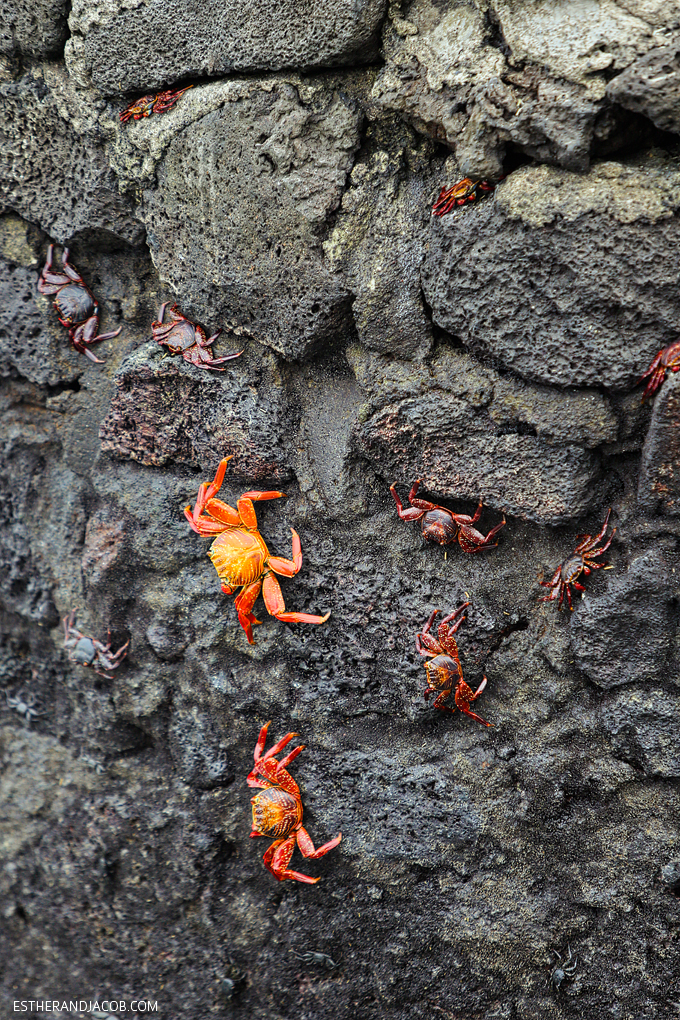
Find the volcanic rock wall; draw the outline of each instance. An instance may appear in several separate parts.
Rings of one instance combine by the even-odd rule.
[[[680,1001],[677,955],[680,926],[680,632],[680,376],[643,404],[637,381],[659,350],[676,340],[680,311],[680,2],[676,0],[258,0],[250,2],[8,0],[0,14],[0,399],[2,403],[0,686],[0,978],[6,1015],[16,1000],[153,999],[163,1017],[507,1020],[668,1018]],[[182,516],[224,456],[232,457],[221,496],[232,505],[246,489],[283,489],[288,499],[256,504],[260,529],[273,555],[290,557],[292,527],[302,537],[303,569],[282,584],[288,610],[332,614],[324,625],[278,623],[258,602],[254,645],[249,645],[200,539]],[[269,719],[274,740],[294,729],[308,748],[290,767],[303,792],[304,822],[317,846],[343,831],[342,844],[318,861],[292,860],[320,884],[279,883],[261,865],[267,840],[250,841],[249,772],[259,728]],[[458,638],[465,678],[474,690],[489,677],[474,709],[494,727],[428,707],[414,637],[434,608],[446,612],[471,602]],[[58,271],[63,247],[100,304],[100,330],[122,332],[94,348],[103,365],[78,354],[37,281],[51,242]],[[403,500],[416,478],[425,497],[469,515],[483,499],[483,534],[508,517],[495,548],[473,555],[423,540],[419,525],[399,520],[389,487],[394,481]],[[218,372],[197,368],[152,340],[150,324],[166,300],[219,337],[215,356],[246,350]],[[597,535],[611,506],[612,544],[566,612],[543,600],[546,581],[586,534]],[[130,652],[107,677],[68,660],[61,621],[76,606],[78,629]],[[500,181],[493,194],[438,219],[429,211],[441,188],[467,175]],[[145,92],[192,85],[170,111],[121,125],[119,111]]]

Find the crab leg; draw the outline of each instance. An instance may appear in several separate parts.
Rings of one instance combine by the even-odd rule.
[[[253,501],[259,501],[285,497],[286,494],[278,491],[260,491],[254,490],[245,493],[238,499],[237,504],[238,509],[242,523],[248,528],[252,530],[257,528],[257,520],[254,507],[252,506]]]
[[[262,587],[262,579],[258,578],[255,582],[243,587],[235,602],[236,607],[240,624],[245,631],[248,643],[254,644],[252,629],[252,625],[260,624],[252,612],[253,607]]]
[[[288,865],[292,856],[295,845],[295,835],[293,834],[285,840],[278,840],[269,847],[263,857],[265,867],[280,881],[289,879],[309,884],[316,884],[321,878],[314,878],[289,869]]]
[[[461,680],[456,689],[454,697],[455,702],[458,709],[477,721],[488,727],[494,726],[470,710],[470,702],[475,700],[483,691],[487,683],[487,679],[485,675],[483,680],[476,692],[473,693],[468,684]]]
[[[310,859],[319,859],[341,843],[342,834],[340,833],[335,838],[318,848],[315,848],[313,842],[304,827],[301,826],[297,831],[297,843],[300,850],[304,857]]]
[[[324,623],[330,617],[330,612],[322,616],[296,612],[287,612],[280,586],[273,573],[269,572],[265,575],[262,586],[263,596],[267,610],[271,615],[284,622],[302,622],[316,624]]]

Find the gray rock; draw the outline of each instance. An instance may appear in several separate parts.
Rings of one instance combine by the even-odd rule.
[[[471,0],[459,4],[436,3],[431,0],[416,0],[392,6],[384,34],[384,49],[387,61],[372,94],[377,103],[408,118],[416,128],[454,148],[462,176],[496,177],[501,174],[506,147],[511,144],[535,159],[578,171],[588,168],[591,144],[596,131],[601,144],[618,129],[615,120],[600,116],[608,107],[605,92],[611,70],[623,68],[650,49],[668,42],[674,33],[671,24],[640,4],[633,15],[612,1],[594,5],[588,18],[573,18],[565,7],[557,6],[548,11],[526,0],[519,3],[494,0],[488,5]]]
[[[68,35],[67,22],[67,0],[40,0],[37,4],[22,0],[7,0],[0,12],[0,52],[9,55],[21,54],[35,58],[42,58],[57,54],[61,49]]]
[[[417,478],[433,496],[482,501],[513,516],[555,523],[578,516],[602,497],[603,488],[598,458],[578,444],[588,447],[617,436],[617,422],[600,395],[581,393],[566,395],[540,388],[527,387],[479,367],[470,357],[458,351],[443,348],[427,373],[423,368],[366,355],[353,348],[349,357],[360,384],[370,392],[373,406],[380,407],[355,429],[358,447],[388,484],[396,479],[409,486]],[[573,431],[566,425],[572,414],[577,424]]]
[[[680,171],[676,160],[661,155],[650,161],[598,164],[585,176],[546,167],[522,168],[500,184],[492,198],[432,221],[429,252],[422,269],[423,290],[437,324],[462,340],[475,354],[494,361],[526,379],[557,386],[603,386],[614,389],[632,388],[657,351],[676,338],[680,304],[675,278],[680,248],[680,232],[674,210],[680,207]]]
[[[96,120],[97,113],[92,94],[78,92],[62,67],[47,64],[36,67],[18,80],[0,84],[0,135],[3,144],[0,159],[0,209],[16,212],[38,226],[58,243],[69,242],[84,232],[95,233],[103,240],[138,244],[143,238],[143,227],[134,219],[132,201],[119,193],[117,180],[105,157]]]
[[[433,172],[430,166],[433,156],[431,144],[419,145],[413,132],[394,118],[370,124],[360,161],[354,166],[331,236],[324,246],[329,269],[342,272],[355,296],[352,311],[358,334],[363,344],[372,349],[402,357],[421,357],[429,352],[432,344],[432,327],[423,307],[419,269],[423,257],[429,214],[429,194]]]
[[[667,779],[674,779],[680,777],[680,724],[678,720],[680,696],[669,693],[660,688],[647,687],[643,690],[617,693],[604,703],[599,713],[604,731],[611,735],[615,755],[630,763],[643,775]]]
[[[360,115],[351,99],[344,99],[331,82],[276,79],[221,84],[222,107],[202,117],[201,90],[193,90],[177,117],[198,116],[191,129],[173,136],[157,169],[157,185],[144,192],[143,210],[152,256],[160,275],[173,289],[186,315],[212,322],[223,319],[246,325],[258,339],[288,358],[300,358],[341,336],[351,322],[348,292],[338,276],[329,272],[323,261],[320,233],[329,214],[337,207],[359,138]],[[167,131],[166,125],[152,130]]]
[[[206,714],[197,711],[195,707],[182,715],[175,717],[169,731],[169,747],[177,769],[182,781],[190,785],[206,790],[228,785],[234,781],[233,765],[229,760],[219,733],[214,724]]]
[[[125,360],[115,378],[117,388],[109,413],[100,428],[101,448],[111,456],[158,467],[174,462],[200,467],[206,475],[214,471],[222,457],[234,456],[228,474],[256,481],[260,479],[283,480],[291,474],[285,439],[287,421],[273,369],[273,358],[265,350],[259,357],[257,348],[226,364],[224,372],[195,368],[180,357],[168,358],[158,344],[149,342]],[[216,343],[215,351],[233,350],[233,337]]]
[[[141,10],[132,8],[122,0],[75,0],[68,19],[71,35],[65,53],[70,73],[80,82],[91,80],[102,94],[159,89],[186,77],[224,76],[236,72],[274,71],[286,68],[308,71],[316,68],[368,63],[377,56],[377,31],[386,8],[386,0],[298,0],[282,5],[260,0],[248,6],[247,16],[238,0],[207,0],[197,19],[188,0],[153,0]]]
[[[638,492],[638,503],[650,512],[676,516],[680,515],[680,376],[670,372],[661,388],[655,395],[651,422],[642,453]]]
[[[658,682],[666,676],[677,624],[672,600],[677,596],[678,582],[675,577],[676,557],[665,549],[652,550],[633,560],[627,572],[619,577],[613,570],[606,573],[606,592],[599,596],[588,593],[571,617],[571,638],[576,665],[598,686],[606,689],[633,682],[644,684]],[[611,558],[607,555],[602,563]]]
[[[676,41],[673,45],[656,48],[637,60],[609,82],[606,93],[610,99],[627,109],[647,116],[661,131],[680,132],[680,47]]]

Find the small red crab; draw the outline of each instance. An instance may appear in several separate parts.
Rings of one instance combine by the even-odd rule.
[[[458,709],[477,721],[488,727],[493,725],[470,710],[470,703],[480,696],[487,684],[486,675],[475,693],[464,680],[456,641],[453,636],[465,619],[464,612],[471,603],[465,602],[453,612],[442,619],[438,627],[438,640],[433,637],[430,630],[438,610],[433,611],[424,626],[422,631],[416,634],[416,648],[421,655],[432,659],[424,664],[427,674],[428,686],[423,693],[426,701],[431,694],[439,692],[431,707],[453,713]],[[450,695],[455,683],[454,699],[456,708],[443,704]]]
[[[425,500],[416,498],[420,480],[416,480],[409,493],[410,508],[404,509],[396,490],[396,482],[391,485],[390,490],[396,503],[399,516],[402,520],[411,521],[421,520],[421,525],[423,536],[442,545],[446,545],[458,541],[462,549],[469,553],[474,553],[490,548],[496,547],[498,543],[490,541],[506,523],[505,516],[501,523],[497,525],[485,536],[472,526],[481,518],[483,504],[480,502],[474,516],[456,514],[449,510]]]
[[[237,511],[215,497],[223,482],[229,456],[220,462],[213,483],[201,483],[194,508],[186,506],[184,513],[192,529],[203,537],[216,536],[208,553],[218,573],[224,594],[231,595],[241,586],[241,591],[235,601],[239,621],[246,634],[249,643],[253,644],[252,625],[260,623],[251,611],[261,589],[267,611],[281,621],[321,624],[329,618],[330,612],[322,616],[286,611],[280,586],[274,574],[292,578],[300,569],[303,562],[299,535],[292,529],[293,560],[271,556],[258,530],[253,501],[279,498],[286,495],[277,491],[248,491],[237,500]]]
[[[64,646],[68,653],[69,660],[79,665],[93,668],[96,673],[108,679],[114,679],[102,670],[111,670],[117,668],[125,657],[130,641],[129,639],[116,653],[111,653],[110,631],[108,641],[106,645],[94,638],[87,637],[74,627],[77,609],[73,609],[68,617],[63,620],[65,640]]]
[[[606,543],[598,548],[598,542],[605,536],[611,511],[611,507],[607,514],[601,531],[594,537],[590,535],[578,535],[576,539],[581,539],[573,554],[558,567],[550,581],[540,581],[540,585],[554,589],[549,595],[541,599],[541,601],[554,601],[559,597],[558,609],[562,609],[564,597],[566,592],[569,609],[573,611],[571,587],[584,593],[585,587],[577,581],[582,573],[588,575],[592,570],[606,566],[606,564],[594,562],[594,558],[602,555],[609,547],[616,532],[615,527]]]
[[[266,836],[275,840],[263,856],[265,867],[280,881],[289,879],[313,885],[320,880],[292,870],[288,868],[296,842],[304,858],[319,859],[341,843],[342,833],[316,850],[309,835],[302,825],[302,806],[299,787],[285,768],[304,750],[304,745],[297,746],[280,763],[274,756],[299,734],[288,733],[263,755],[269,721],[261,729],[254,751],[255,766],[246,779],[250,787],[261,788],[261,792],[252,798],[252,826],[251,837]]]
[[[42,270],[38,284],[38,291],[44,295],[55,295],[53,303],[61,324],[68,329],[72,343],[77,350],[96,363],[104,363],[86,346],[116,336],[121,332],[122,326],[115,331],[97,336],[99,321],[99,308],[94,296],[75,269],[68,261],[69,249],[64,248],[62,258],[62,273],[52,272],[53,245],[49,244],[46,263]]]
[[[648,382],[642,396],[642,403],[662,385],[667,371],[674,373],[680,371],[680,340],[659,351],[649,367],[639,380],[637,385],[642,384],[647,378]]]
[[[129,104],[119,115],[120,122],[126,123],[131,118],[137,120],[148,117],[154,113],[164,113],[171,109],[180,97],[194,86],[190,85],[182,89],[176,90],[168,90],[143,96]]]
[[[432,215],[440,217],[450,212],[455,208],[476,201],[481,197],[494,191],[496,184],[486,180],[475,180],[466,177],[449,188],[442,188],[438,198],[432,208]]]
[[[224,357],[213,359],[211,346],[223,332],[221,328],[207,340],[204,330],[183,315],[174,303],[169,312],[172,321],[163,323],[166,306],[170,302],[165,302],[160,308],[158,321],[152,323],[153,338],[160,344],[167,346],[171,354],[182,354],[185,360],[198,367],[220,371],[225,371],[219,365],[243,354],[242,350]]]

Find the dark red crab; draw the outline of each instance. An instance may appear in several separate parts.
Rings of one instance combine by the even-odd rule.
[[[601,531],[594,537],[590,535],[578,535],[576,539],[582,539],[575,548],[574,553],[557,568],[550,581],[540,581],[541,585],[553,589],[549,595],[540,600],[545,601],[555,601],[559,596],[558,610],[562,608],[565,592],[569,607],[573,612],[571,594],[572,587],[584,593],[585,587],[577,581],[582,573],[587,575],[593,570],[607,565],[595,562],[595,557],[601,556],[609,547],[616,532],[615,527],[606,543],[598,549],[598,542],[605,536],[611,511],[611,507],[607,514]]]
[[[182,89],[176,90],[168,90],[143,96],[129,104],[119,115],[120,122],[126,123],[131,118],[138,120],[149,116],[155,113],[159,114],[166,112],[172,108],[180,97],[194,86],[190,85]]]
[[[259,836],[274,837],[274,841],[263,856],[265,867],[280,881],[288,879],[314,885],[320,880],[288,868],[296,843],[304,857],[311,859],[321,858],[340,843],[342,834],[316,849],[309,835],[302,825],[302,805],[299,787],[285,768],[304,750],[304,745],[297,746],[280,763],[274,756],[299,734],[288,733],[263,755],[269,724],[268,721],[261,729],[254,751],[255,766],[247,778],[248,785],[262,790],[252,800],[252,825],[251,838]]]
[[[506,523],[505,516],[501,523],[497,525],[485,536],[472,526],[480,519],[483,506],[481,500],[473,517],[454,513],[448,509],[415,497],[421,480],[416,480],[409,493],[410,508],[404,509],[396,490],[396,482],[391,485],[390,490],[396,503],[399,516],[402,520],[411,521],[421,520],[422,533],[425,538],[446,545],[458,541],[462,549],[470,554],[498,546],[496,542],[491,541]]]
[[[169,310],[170,322],[164,322],[165,309],[169,302],[165,302],[160,308],[158,321],[152,323],[153,339],[162,345],[166,345],[172,355],[182,354],[183,358],[197,367],[219,371],[225,370],[217,366],[241,355],[244,350],[219,358],[213,358],[211,346],[224,330],[220,329],[210,337],[206,339],[205,331],[183,315],[175,303]]]
[[[662,385],[667,371],[674,373],[680,371],[680,339],[660,351],[637,383],[638,386],[648,379],[642,398],[642,403]]]
[[[480,723],[488,727],[493,725],[470,710],[470,703],[478,698],[485,688],[487,681],[486,675],[475,693],[464,680],[456,641],[454,635],[466,618],[464,612],[471,602],[465,602],[453,612],[442,619],[438,627],[438,640],[429,631],[439,610],[432,612],[421,632],[417,633],[415,638],[417,651],[421,655],[432,659],[424,664],[427,674],[428,686],[423,693],[426,701],[431,694],[438,694],[431,707],[453,713],[458,710],[466,714]],[[451,694],[455,685],[454,701],[456,708],[452,708],[444,703]]]
[[[440,217],[450,212],[455,208],[474,202],[495,190],[496,184],[486,179],[476,180],[466,177],[449,188],[442,188],[438,198],[432,208],[432,214],[436,217]]]
[[[42,270],[38,284],[38,291],[44,295],[54,296],[53,305],[61,323],[69,332],[70,338],[75,348],[95,363],[104,363],[86,346],[116,336],[121,332],[122,326],[112,332],[96,336],[99,324],[99,308],[97,302],[77,271],[68,261],[69,249],[64,248],[62,258],[62,273],[52,271],[53,245],[49,244],[46,263]]]

